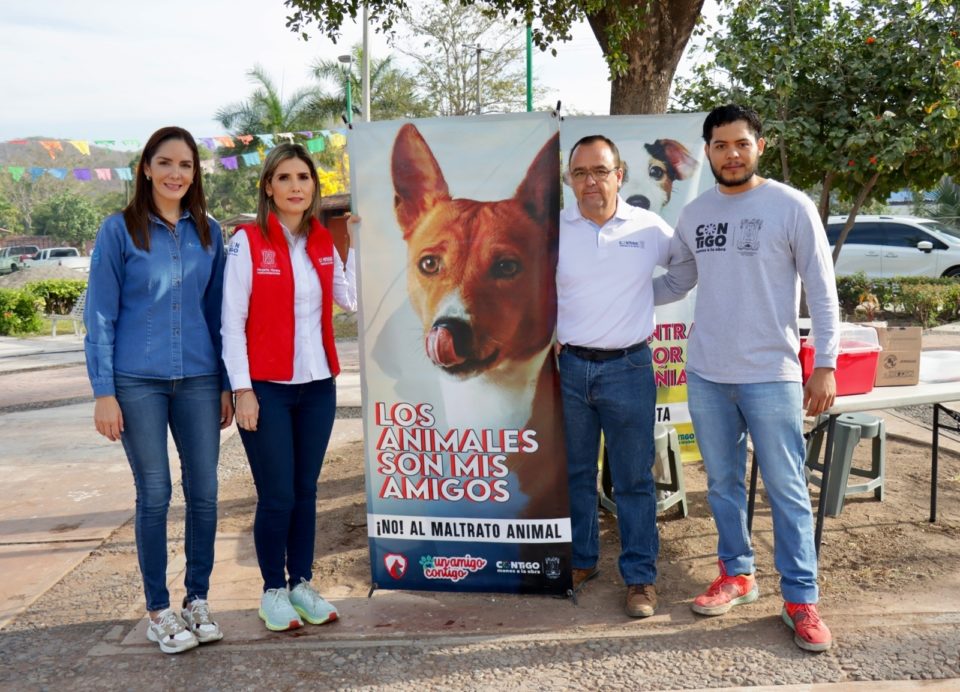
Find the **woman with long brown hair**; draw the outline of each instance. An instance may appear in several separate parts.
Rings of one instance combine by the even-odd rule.
[[[344,267],[329,232],[317,219],[320,204],[319,183],[314,163],[302,145],[281,144],[269,152],[261,174],[257,224],[242,225],[231,241],[226,266],[222,324],[224,359],[236,399],[237,422],[258,493],[253,537],[264,586],[258,613],[270,630],[279,631],[337,620],[337,609],[322,598],[311,583],[315,535],[317,483],[334,420],[336,404],[335,378],[339,372],[332,320],[333,301],[348,310],[356,310],[355,260],[351,249]]]
[[[123,212],[109,216],[100,227],[92,257],[84,319],[87,330],[85,345],[88,372],[96,399],[94,417],[97,431],[111,441],[121,440],[133,473],[137,492],[135,520],[136,541],[149,618],[147,639],[158,643],[163,653],[176,653],[223,638],[219,625],[211,618],[207,597],[213,563],[217,513],[217,471],[220,431],[233,421],[233,405],[220,355],[220,322],[224,249],[219,225],[207,216],[196,143],[190,133],[179,127],[163,127],[149,138],[137,167],[134,197]],[[179,610],[171,609],[166,580],[167,558],[167,515],[172,489],[167,446],[168,428],[179,452],[185,505],[186,593]]]

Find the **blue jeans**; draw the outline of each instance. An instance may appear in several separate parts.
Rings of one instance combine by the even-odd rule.
[[[221,383],[218,375],[165,380],[115,375],[116,397],[123,416],[124,429],[121,438],[136,484],[135,535],[148,612],[170,607],[166,581],[167,559],[167,516],[172,490],[167,443],[167,429],[171,431],[180,457],[181,479],[185,501],[186,596],[188,600],[207,598],[210,576],[214,562],[214,545],[217,521],[217,471],[219,448]]]
[[[567,452],[572,531],[572,567],[582,569],[594,566],[599,558],[598,488],[597,484],[600,432],[604,434],[613,485],[621,544],[619,563],[621,575],[627,585],[655,583],[659,540],[656,522],[656,496],[652,471],[654,459],[654,431],[656,396],[650,349],[645,347],[638,351],[605,361],[587,361],[564,349],[559,356],[565,439]]]
[[[336,407],[336,390],[334,378],[329,378],[303,384],[289,385],[256,380],[251,384],[260,406],[257,431],[239,430],[258,493],[254,524],[254,541],[265,590],[297,585],[301,579],[311,581],[315,539],[317,484],[332,429]]]
[[[818,601],[817,566],[811,505],[803,468],[805,455],[802,425],[802,385],[796,382],[778,382],[743,384],[724,384],[708,381],[687,370],[689,409],[708,478],[708,498],[718,531],[718,555],[728,574],[745,574],[754,572],[754,553],[746,524],[747,496],[745,481],[747,460],[746,433],[750,433],[773,519],[775,565],[781,576],[780,585],[784,600],[796,603],[814,603]]]

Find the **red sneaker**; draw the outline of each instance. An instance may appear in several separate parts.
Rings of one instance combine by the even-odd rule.
[[[757,600],[759,593],[753,574],[731,576],[727,575],[723,562],[718,560],[720,574],[703,594],[696,597],[691,606],[694,612],[702,615],[713,616],[724,614],[737,605],[750,603]]]
[[[814,652],[824,652],[832,647],[832,636],[828,626],[820,619],[816,604],[801,604],[785,602],[781,615],[782,619],[794,632],[794,642],[802,649]]]

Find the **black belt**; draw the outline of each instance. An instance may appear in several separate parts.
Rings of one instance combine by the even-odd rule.
[[[591,361],[604,361],[621,357],[640,350],[648,346],[646,342],[641,342],[624,348],[616,349],[605,349],[591,348],[565,344],[563,348],[579,358]]]

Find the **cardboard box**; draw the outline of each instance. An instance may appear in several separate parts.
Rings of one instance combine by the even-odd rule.
[[[878,341],[883,350],[880,354],[874,386],[898,386],[915,385],[919,383],[922,334],[922,327],[896,327],[876,326]]]

